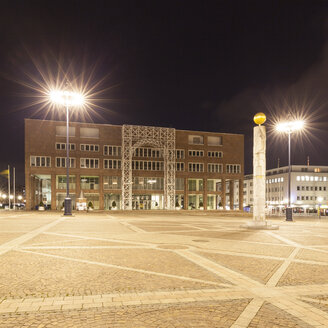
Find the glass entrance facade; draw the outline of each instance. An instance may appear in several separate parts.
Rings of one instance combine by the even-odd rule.
[[[133,195],[132,200],[132,209],[135,210],[142,210],[159,209],[163,209],[163,195],[158,195],[152,194],[154,195]]]

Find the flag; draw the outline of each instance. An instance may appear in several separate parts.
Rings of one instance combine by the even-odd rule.
[[[9,175],[9,169],[7,169],[2,171],[1,170],[0,175]]]

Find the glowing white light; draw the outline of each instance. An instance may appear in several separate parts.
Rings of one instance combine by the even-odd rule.
[[[279,132],[283,132],[290,133],[300,130],[304,128],[304,121],[300,120],[297,121],[283,122],[277,124],[276,126],[276,130]]]
[[[18,200],[22,200],[23,197],[20,195],[18,196]]]
[[[2,194],[2,198],[5,199],[7,198],[7,195],[6,194]]]
[[[71,106],[82,106],[85,102],[85,100],[83,94],[78,93],[69,91],[53,90],[49,92],[49,94],[50,100],[54,103],[70,107]]]
[[[12,195],[10,195],[10,199],[13,199],[15,197]]]
[[[317,198],[318,202],[322,202],[323,201],[323,197],[320,196]]]
[[[156,183],[156,180],[151,180],[151,179],[147,181],[147,183],[152,184]]]

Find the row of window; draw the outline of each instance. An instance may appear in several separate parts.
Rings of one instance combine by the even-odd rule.
[[[315,201],[319,198],[316,196],[297,196],[297,200],[315,200]],[[321,197],[322,200],[326,200],[326,197]]]
[[[99,138],[99,128],[94,128],[80,127],[79,130],[79,134],[81,138]],[[204,136],[200,135],[188,135],[188,143],[190,144],[199,145],[203,145],[204,143]],[[222,136],[208,136],[207,139],[207,144],[210,146],[221,146],[222,144]],[[56,126],[56,136],[63,137],[65,137],[67,132],[65,124],[60,126]],[[76,128],[74,127],[69,127],[69,136],[74,137],[76,136]]]
[[[132,170],[147,170],[164,171],[164,161],[144,161],[132,160]],[[50,167],[51,159],[50,157],[38,156],[30,156],[30,165],[34,167]],[[90,168],[99,169],[99,158],[80,158],[80,168]],[[121,169],[121,160],[115,159],[104,159],[104,169]],[[223,165],[215,163],[208,163],[207,168],[208,173],[223,173]],[[204,172],[204,163],[189,163],[188,170],[189,168],[189,172]],[[227,173],[236,173],[240,172],[240,165],[235,165],[227,164]],[[56,157],[56,167],[66,168],[66,157]],[[177,162],[176,165],[176,171],[184,171],[185,167],[183,162]],[[70,168],[76,168],[76,159],[69,157],[70,164]],[[239,166],[239,171],[235,172],[228,172],[228,169],[232,166]]]
[[[56,150],[66,150],[66,143],[56,143],[55,146]],[[76,147],[75,143],[69,143],[69,149],[73,151],[77,148]]]
[[[200,145],[204,145],[204,136],[198,135],[189,135],[188,138],[188,142],[189,144]],[[222,144],[222,136],[208,136],[207,139],[207,144],[210,146],[221,146]]]
[[[135,190],[164,190],[164,179],[161,177],[133,177],[133,181],[132,188]],[[80,176],[80,185],[81,189],[99,190],[99,183],[100,179],[99,176]],[[103,189],[108,190],[118,190],[122,188],[122,178],[118,176],[103,176]],[[187,187],[188,191],[204,191],[204,179],[187,179]],[[222,191],[222,179],[207,179],[207,191]],[[57,175],[56,180],[56,189],[66,189],[66,175]],[[185,189],[185,182],[184,178],[176,178],[175,185],[175,189],[181,191]],[[76,188],[76,175],[70,175],[69,180],[69,188],[73,190]]]
[[[267,184],[275,183],[279,183],[284,181],[284,178],[282,177],[278,177],[280,178],[268,179],[266,181]]]
[[[159,171],[163,171],[164,169],[164,162],[162,161],[143,161],[133,160],[132,163],[132,170],[146,170]]]
[[[152,148],[136,148],[134,152],[134,157],[142,157],[163,158],[161,150]],[[121,146],[103,145],[103,154],[109,156],[117,156],[121,157]],[[84,151],[99,152],[99,144],[80,144],[80,150]],[[190,157],[204,157],[204,150],[189,150],[188,153]],[[208,151],[208,157],[217,158],[223,158],[223,152],[219,151]],[[176,152],[176,159],[185,159],[185,150],[179,149]],[[56,150],[66,150],[66,143],[61,143],[57,142],[55,145]],[[76,150],[76,146],[74,143],[70,143],[69,146],[72,151]]]
[[[284,189],[282,185],[281,187],[279,187],[267,188],[267,192],[277,192],[285,190]]]
[[[317,190],[322,191],[326,191],[326,186],[301,186],[297,186],[297,190],[308,191],[319,191]]]
[[[324,176],[297,176],[296,179],[298,181],[327,181],[327,177],[326,176],[322,177]]]

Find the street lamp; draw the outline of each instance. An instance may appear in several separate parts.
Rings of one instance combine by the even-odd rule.
[[[296,121],[291,121],[281,122],[276,124],[276,130],[279,132],[288,134],[288,199],[287,197],[288,202],[286,210],[286,221],[293,221],[292,217],[291,198],[291,135],[292,133],[303,129],[304,125],[304,121],[300,120],[294,120]]]
[[[65,200],[64,205],[64,215],[68,216],[72,215],[72,201],[69,195],[69,168],[70,164],[69,157],[69,107],[76,107],[84,105],[84,97],[82,94],[75,92],[64,90],[53,90],[49,92],[50,101],[56,104],[65,106],[66,110],[66,155],[67,153],[66,162],[66,191],[67,191]]]

